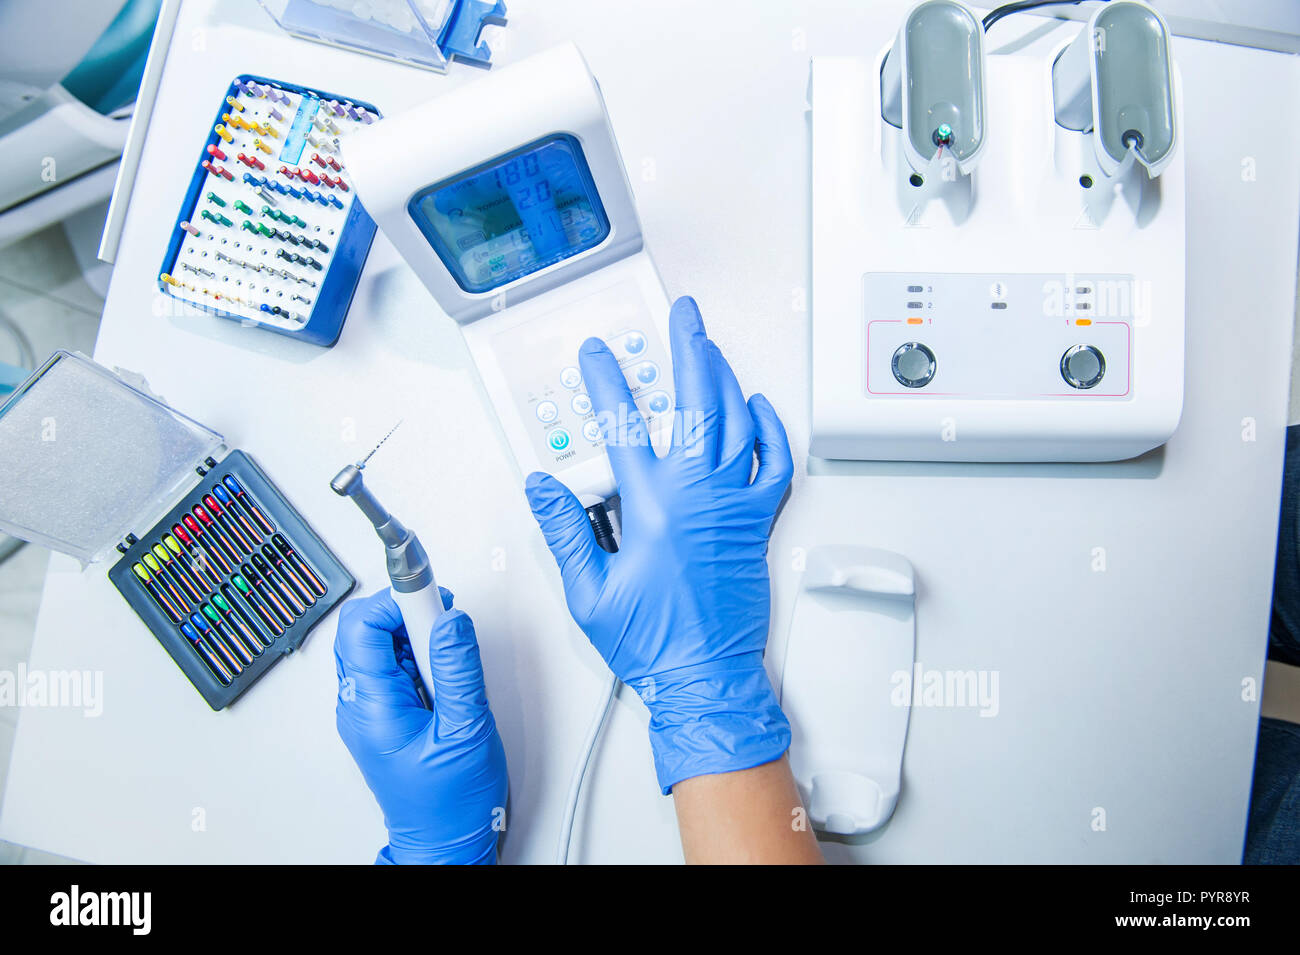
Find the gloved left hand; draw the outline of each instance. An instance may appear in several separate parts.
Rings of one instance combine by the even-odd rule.
[[[600,549],[580,500],[553,476],[535,472],[528,479],[525,493],[559,568],[570,612],[619,679],[636,690],[650,711],[650,740],[661,789],[666,794],[682,779],[748,769],[781,758],[790,744],[791,732],[762,661],[771,620],[767,545],[775,515],[792,477],[793,463],[787,435],[773,406],[759,394],[746,401],[733,370],[707,334],[695,300],[681,297],[672,307],[669,324],[676,396],[672,449],[658,457],[617,358],[599,338],[585,341],[578,355],[584,381],[605,435],[606,449],[622,500],[623,539],[617,554]]]
[[[337,729],[383,810],[390,841],[375,860],[382,864],[494,864],[498,837],[504,825],[508,781],[504,748],[487,700],[476,636],[471,618],[459,610],[451,610],[452,594],[441,590],[447,612],[437,619],[430,639],[430,660],[435,690],[432,709],[426,708],[418,692],[419,678],[400,611],[388,590],[346,603],[341,610],[335,647],[336,667],[340,686],[336,714]]]

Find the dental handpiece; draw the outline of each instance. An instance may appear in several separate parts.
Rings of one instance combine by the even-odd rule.
[[[401,612],[415,660],[429,703],[433,701],[434,687],[429,658],[431,632],[436,621],[445,611],[427,554],[415,534],[387,511],[363,482],[361,465],[351,464],[341,470],[329,484],[341,496],[350,497],[371,523],[385,547],[387,567],[393,597]]]

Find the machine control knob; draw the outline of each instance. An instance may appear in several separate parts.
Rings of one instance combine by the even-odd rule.
[[[928,384],[934,377],[936,370],[936,361],[934,353],[925,345],[918,342],[907,342],[900,346],[892,356],[891,367],[894,376],[899,383],[908,388],[921,388]]]
[[[1091,389],[1099,383],[1104,376],[1106,368],[1105,360],[1100,350],[1091,345],[1077,344],[1068,349],[1061,358],[1060,371],[1065,382],[1073,388],[1081,390]]]

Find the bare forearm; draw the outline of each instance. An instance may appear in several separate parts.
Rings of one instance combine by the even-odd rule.
[[[679,782],[672,789],[686,863],[691,864],[821,864],[824,860],[808,822],[786,758],[782,758],[750,769],[720,774],[698,776]]]

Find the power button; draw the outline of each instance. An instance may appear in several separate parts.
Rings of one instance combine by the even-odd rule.
[[[547,441],[550,448],[556,452],[562,452],[568,448],[571,440],[569,433],[561,427],[552,431],[548,434]]]
[[[1060,372],[1065,382],[1073,388],[1081,390],[1091,389],[1099,383],[1105,375],[1106,367],[1105,359],[1100,350],[1091,345],[1077,344],[1068,349],[1063,355],[1060,364]]]
[[[891,361],[891,369],[896,380],[907,388],[922,388],[934,378],[936,368],[935,354],[925,345],[918,342],[907,342],[896,350]]]

